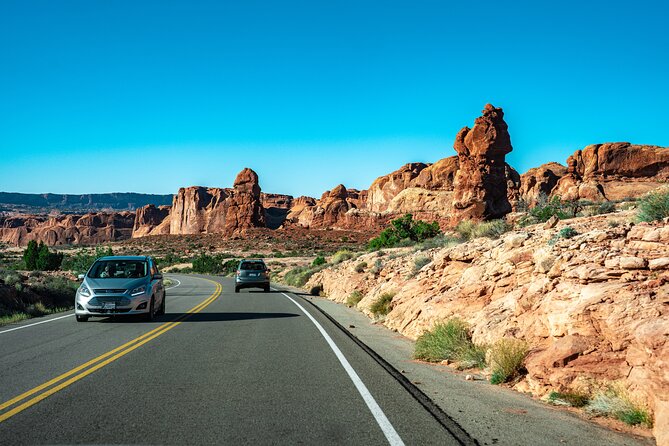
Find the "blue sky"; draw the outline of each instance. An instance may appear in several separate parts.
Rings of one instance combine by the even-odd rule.
[[[455,153],[451,147],[458,129],[473,122],[487,101],[505,109],[514,149],[506,160],[520,172],[549,161],[564,162],[568,155],[588,144],[613,141],[669,146],[666,113],[662,107],[669,102],[669,33],[665,32],[669,7],[662,1],[517,2],[377,1],[242,1],[2,1],[0,10],[0,191],[76,193],[126,191],[169,194],[186,185],[230,186],[237,172],[248,165],[259,173],[263,191],[316,196],[342,182],[348,187],[367,188],[373,179],[412,161],[432,162]]]

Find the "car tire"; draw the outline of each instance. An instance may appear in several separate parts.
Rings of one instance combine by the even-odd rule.
[[[270,292],[270,288],[269,285],[264,287],[264,292],[266,293]]]
[[[159,309],[157,314],[160,315],[164,315],[166,310],[166,294],[164,294],[163,297],[160,308]]]
[[[79,322],[87,322],[89,318],[88,316],[82,316],[76,315],[76,321]]]
[[[144,321],[148,322],[152,322],[154,320],[155,312],[155,299],[156,298],[152,297],[149,306],[149,311],[144,316]]]
[[[240,292],[240,288],[239,287],[235,287],[235,293],[239,293]]]

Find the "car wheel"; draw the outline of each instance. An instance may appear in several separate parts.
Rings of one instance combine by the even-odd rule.
[[[264,292],[266,293],[270,292],[270,288],[269,285],[264,287]]]
[[[166,310],[166,294],[164,294],[163,297],[160,308],[159,307],[158,314],[160,315],[164,315]]]
[[[239,293],[240,292],[240,288],[239,287],[235,287],[235,293]]]
[[[148,313],[144,316],[144,321],[149,322],[153,321],[155,313],[155,299],[156,298],[152,297],[150,302],[149,309]]]
[[[76,321],[79,322],[87,322],[89,318],[88,316],[82,316],[76,315]]]

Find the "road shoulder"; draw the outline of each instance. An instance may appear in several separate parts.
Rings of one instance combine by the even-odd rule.
[[[465,381],[465,374],[456,373],[447,366],[428,364],[412,360],[414,342],[372,321],[362,313],[338,303],[323,298],[304,295],[303,291],[282,286],[281,288],[300,295],[312,304],[329,315],[350,333],[367,346],[403,375],[426,395],[442,410],[482,445],[502,444],[517,445],[556,444],[623,445],[655,445],[654,440],[614,431],[590,422],[571,412],[549,406],[528,396],[503,387],[493,386],[484,380]]]

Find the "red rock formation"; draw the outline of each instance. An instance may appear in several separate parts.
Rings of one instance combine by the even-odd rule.
[[[157,207],[151,204],[137,209],[133,229],[132,238],[150,235],[158,235],[169,234],[170,224],[169,217],[171,206],[161,206]]]
[[[170,216],[170,234],[189,234],[218,233],[226,235],[232,235],[254,227],[265,227],[265,216],[261,201],[261,192],[258,182],[258,176],[253,170],[246,168],[239,173],[232,189],[209,188],[197,187],[181,188],[175,197]]]
[[[548,197],[551,193],[559,181],[567,172],[567,168],[559,163],[551,162],[535,168],[529,169],[525,174],[521,175],[520,184],[520,196],[526,205],[532,207],[536,205],[540,196]]]
[[[583,199],[597,201],[623,199],[629,197],[638,197],[669,182],[669,149],[655,146],[633,145],[627,142],[590,145],[577,151],[567,159],[567,174],[560,179],[553,191],[553,195],[559,196],[565,200],[572,200]]]
[[[53,246],[83,244],[98,244],[130,238],[136,214],[132,212],[120,212],[118,213],[91,213],[80,216],[76,215],[64,215],[48,217],[42,216],[0,217],[0,240],[18,246],[26,245],[30,240],[41,241],[48,245]]]
[[[464,127],[456,137],[454,148],[458,154],[459,168],[454,180],[453,216],[456,221],[469,218],[478,219],[487,219],[500,218],[511,211],[511,205],[507,196],[508,190],[505,157],[512,149],[510,138],[502,109],[494,107],[490,104],[486,104],[481,117],[476,118],[474,128]]]
[[[265,213],[266,226],[271,229],[277,229],[282,225],[286,219],[292,205],[293,197],[289,195],[261,193],[261,203]]]

